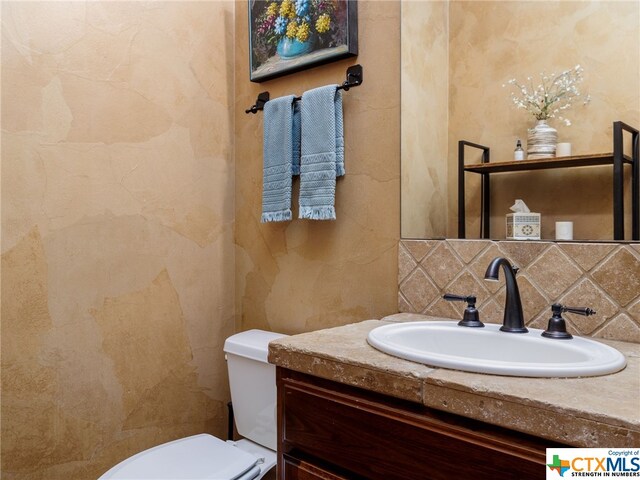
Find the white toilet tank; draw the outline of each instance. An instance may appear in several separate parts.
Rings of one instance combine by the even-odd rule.
[[[261,445],[275,451],[277,446],[276,403],[276,391],[275,366],[267,363],[268,343],[273,340],[287,336],[282,334],[258,330],[250,330],[233,335],[226,340],[224,345],[229,375],[229,381],[236,427],[240,435]]]

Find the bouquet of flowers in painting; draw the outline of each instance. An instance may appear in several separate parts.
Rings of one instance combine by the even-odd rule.
[[[288,67],[298,67],[325,62],[333,59],[354,54],[353,49],[349,49],[350,40],[353,41],[354,32],[349,32],[350,28],[355,29],[355,2],[343,0],[286,0],[274,1],[250,0],[250,31],[252,80],[269,78],[287,73]]]

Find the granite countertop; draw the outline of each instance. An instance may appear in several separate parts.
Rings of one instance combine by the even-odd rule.
[[[436,320],[432,317],[413,314],[397,314],[378,320],[369,320],[354,324],[291,336],[271,342],[269,348],[269,362],[282,367],[415,402],[440,410],[457,414],[573,446],[594,447],[637,447],[640,443],[640,344],[612,341],[601,341],[619,349],[627,358],[627,367],[620,372],[606,376],[579,378],[520,378],[472,373],[431,367],[390,356],[375,349],[366,342],[367,333],[374,328],[391,322],[425,320]]]

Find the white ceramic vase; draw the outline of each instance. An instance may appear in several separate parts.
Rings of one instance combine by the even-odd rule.
[[[534,128],[528,130],[527,151],[527,159],[533,159],[550,158],[555,156],[557,141],[557,130],[547,124],[547,120],[538,120]]]

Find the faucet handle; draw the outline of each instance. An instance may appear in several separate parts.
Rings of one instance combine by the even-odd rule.
[[[567,332],[566,327],[566,322],[562,317],[562,313],[567,312],[574,313],[586,316],[592,315],[596,313],[595,311],[587,307],[567,307],[557,303],[552,305],[552,316],[549,320],[547,328],[541,335],[548,338],[561,339],[571,339],[572,335]]]
[[[463,301],[467,303],[467,306],[464,311],[463,319],[458,324],[459,326],[472,327],[484,327],[484,325],[479,318],[479,313],[475,306],[476,301],[476,297],[472,295],[464,296],[447,293],[443,295],[443,299],[449,301]]]
[[[474,307],[476,302],[476,297],[474,296],[463,296],[454,294],[446,293],[443,295],[443,299],[449,301],[463,301],[468,303],[469,304],[473,304]]]
[[[561,304],[562,310],[562,312],[567,312],[579,314],[584,316],[588,316],[596,314],[597,312],[587,307],[570,307],[562,306]]]

